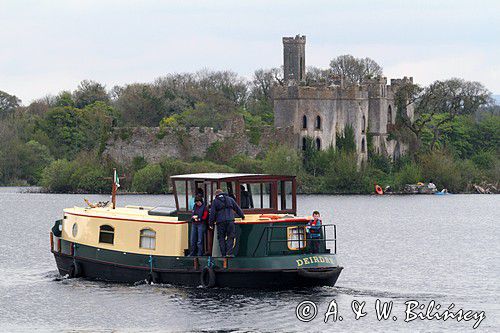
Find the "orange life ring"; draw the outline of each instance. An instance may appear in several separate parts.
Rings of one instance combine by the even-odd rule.
[[[275,220],[280,219],[281,216],[274,214],[262,214],[258,217],[261,218],[268,218],[272,220]]]
[[[383,194],[383,190],[380,185],[375,184],[375,188],[376,194],[381,195]]]

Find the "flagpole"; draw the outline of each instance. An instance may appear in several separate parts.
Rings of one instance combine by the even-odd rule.
[[[116,168],[113,168],[113,174],[112,191],[112,208],[115,209],[116,207],[116,194],[117,190],[116,181]]]

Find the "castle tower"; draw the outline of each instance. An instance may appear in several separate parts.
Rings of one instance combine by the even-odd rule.
[[[305,80],[305,49],[306,37],[304,36],[297,35],[294,37],[283,37],[284,59],[284,79],[286,82],[295,81],[300,82]]]

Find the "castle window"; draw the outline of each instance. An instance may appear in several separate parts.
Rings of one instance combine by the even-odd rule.
[[[306,137],[303,137],[302,140],[302,150],[306,151],[307,141]]]
[[[363,137],[361,144],[361,152],[364,153],[366,152],[365,144],[365,140]]]
[[[387,122],[388,124],[392,124],[392,108],[390,104],[388,107]]]
[[[362,120],[362,126],[361,130],[362,128],[362,133],[365,133],[366,129],[366,120],[365,115],[363,115]]]
[[[114,229],[112,226],[106,225],[102,225],[101,227],[100,225],[99,242],[100,243],[104,243],[113,244],[114,242]]]
[[[316,141],[316,146],[317,150],[321,150],[321,142],[320,138],[317,138]]]
[[[316,117],[315,124],[315,128],[317,129],[321,129],[321,118],[319,115]]]
[[[150,229],[142,229],[140,232],[140,248],[149,249],[155,250],[156,240],[156,232]]]
[[[303,129],[307,129],[307,117],[308,116],[304,115],[302,121],[302,127]]]

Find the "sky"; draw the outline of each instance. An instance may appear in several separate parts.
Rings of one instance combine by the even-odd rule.
[[[63,90],[75,90],[81,80],[92,79],[109,87],[138,82],[152,82],[155,78],[176,72],[193,72],[201,69],[232,70],[250,79],[255,69],[282,66],[282,36],[307,35],[306,52],[306,65],[326,68],[332,58],[344,54],[373,58],[383,67],[385,76],[392,78],[414,76],[414,82],[425,85],[437,80],[458,77],[483,83],[493,94],[500,94],[500,1],[421,0],[403,1],[399,0],[359,1],[355,0],[305,1],[286,0],[218,1],[87,0],[83,1],[60,0],[0,0],[0,90],[18,96],[25,105],[48,94],[56,94]]]

